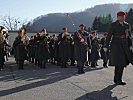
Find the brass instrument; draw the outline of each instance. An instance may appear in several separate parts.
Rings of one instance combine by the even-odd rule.
[[[84,37],[78,32],[76,32],[76,37],[80,39],[81,40],[79,41],[85,45],[87,45],[87,42],[86,42]]]
[[[68,33],[66,34],[64,34],[64,38],[69,39],[71,38],[70,34]]]
[[[23,34],[21,34],[22,38],[21,36],[21,41],[23,42],[23,46],[24,46],[26,50],[27,48],[28,43],[29,45],[29,37],[27,35]]]

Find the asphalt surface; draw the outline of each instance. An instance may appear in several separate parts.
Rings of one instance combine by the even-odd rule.
[[[85,69],[86,73],[81,75],[77,75],[77,68],[73,66],[71,66],[68,68],[60,68],[60,66],[50,65],[52,64],[47,64],[47,68],[45,69],[40,69],[36,66],[35,65],[28,62],[25,63],[24,70],[18,70],[16,65],[14,61],[14,58],[10,57],[8,62],[6,62],[6,65],[3,71],[0,72],[0,100],[133,100],[133,66],[129,65],[124,71],[124,73],[123,80],[127,82],[127,85],[123,86],[116,86],[113,82],[114,67],[104,68],[102,66],[102,60],[99,61],[98,64],[97,68],[85,67]]]

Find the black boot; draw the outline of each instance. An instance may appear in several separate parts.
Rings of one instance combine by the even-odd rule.
[[[80,66],[76,66],[78,67],[78,74],[81,74],[81,67]]]
[[[48,61],[43,61],[42,64],[42,68],[45,69],[46,67],[46,62]]]
[[[29,58],[28,61],[31,62],[31,58]]]
[[[83,65],[81,68],[81,72],[82,74],[85,73]]]
[[[107,63],[104,63],[103,66],[104,68],[108,68]]]
[[[62,59],[62,64],[61,68],[67,68],[67,66],[66,59]]]
[[[74,65],[75,61],[76,60],[71,59],[71,66],[75,66],[75,63]]]
[[[35,59],[35,65],[37,65],[37,59]]]
[[[32,63],[34,63],[34,58],[32,58]]]
[[[119,77],[119,82],[116,84],[121,85],[126,85],[126,84],[122,79],[124,67],[122,67],[124,66],[120,67],[119,72],[118,79]]]
[[[93,62],[91,63],[91,67],[96,68],[96,64],[97,63]]]
[[[38,60],[37,63],[37,64],[39,67],[41,63],[42,65],[42,62]]]
[[[117,85],[126,85],[126,84],[123,80],[122,82],[122,78],[124,67],[116,66],[115,67],[115,73],[114,71],[115,74],[114,79],[114,83]]]
[[[39,61],[40,65],[39,63],[39,68],[43,68],[43,66],[42,61]]]
[[[82,74],[85,73],[83,69],[83,66],[78,66],[78,74]]]
[[[19,68],[17,69],[21,70],[25,69],[23,67],[24,63],[21,61],[20,60],[18,66]]]
[[[85,64],[85,66],[89,66],[88,60]]]

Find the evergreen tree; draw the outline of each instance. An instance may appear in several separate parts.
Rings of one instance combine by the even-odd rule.
[[[98,19],[100,18],[96,16],[93,22],[92,27],[93,30],[97,30],[99,26],[100,20]]]
[[[88,32],[91,32],[91,27],[88,27]]]
[[[94,20],[92,28],[93,30],[97,30],[99,32],[107,32],[110,24],[112,23],[112,18],[110,14],[106,15],[108,16],[101,16],[97,17],[97,15]]]
[[[133,33],[133,9],[131,8],[127,14],[126,17],[126,22],[128,22],[131,26],[131,30]]]

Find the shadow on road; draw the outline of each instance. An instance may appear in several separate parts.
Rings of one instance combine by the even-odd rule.
[[[0,73],[0,81],[6,82],[15,81],[13,82],[17,82],[19,83],[15,83],[20,85],[23,80],[25,84],[20,86],[17,86],[17,87],[4,90],[1,90],[0,92],[0,96],[4,96],[20,92],[26,90],[42,86],[54,83],[71,77],[75,75],[77,75],[77,68],[61,68],[56,66],[50,65],[48,65],[47,69],[40,69],[36,66],[32,65],[34,64],[29,64],[25,65],[25,70],[17,70],[17,69],[16,65],[12,64],[8,64],[7,67],[10,67],[6,69],[9,69],[7,73],[6,71],[2,73]],[[88,68],[87,71],[89,71],[100,70],[101,68],[97,69],[90,70]],[[12,71],[12,72],[9,71],[13,70]],[[10,68],[11,66],[11,70]]]
[[[98,91],[94,91],[90,93],[88,93],[76,99],[77,100],[118,100],[118,98],[117,97],[113,97],[112,95],[112,91],[110,91],[118,85],[113,84],[115,85],[110,85],[103,89]]]

